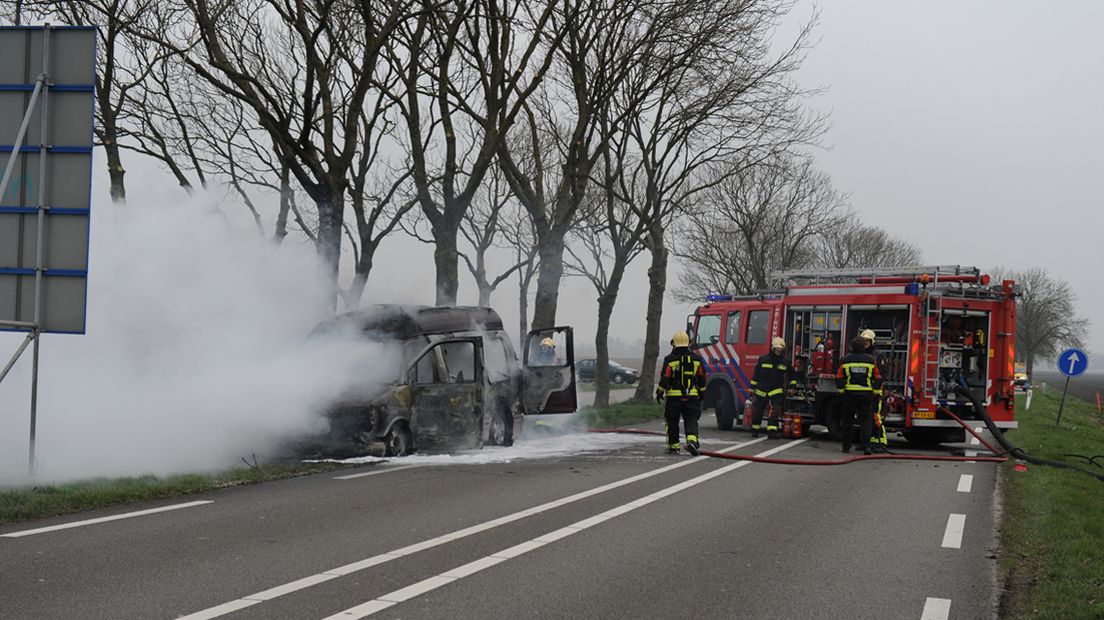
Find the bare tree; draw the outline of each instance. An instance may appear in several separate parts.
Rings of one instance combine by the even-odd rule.
[[[918,245],[912,242],[893,237],[881,228],[864,224],[856,218],[848,218],[836,227],[829,230],[819,239],[815,262],[816,266],[828,268],[869,267],[918,265],[923,263],[922,253]]]
[[[54,20],[70,25],[95,25],[98,33],[95,94],[96,101],[94,133],[98,144],[103,148],[110,184],[109,189],[112,200],[117,203],[126,203],[125,171],[121,154],[121,140],[126,132],[120,125],[120,118],[125,115],[131,104],[135,91],[140,92],[153,67],[142,62],[133,52],[144,43],[129,35],[130,29],[145,18],[154,0],[0,0],[0,4],[8,13],[8,5],[13,5],[11,10],[18,13],[21,9],[37,19]]]
[[[685,261],[681,289],[675,296],[684,301],[700,300],[707,292],[747,293],[768,288],[772,271],[815,265],[821,239],[853,215],[847,209],[845,196],[835,189],[826,175],[815,170],[809,160],[775,157],[765,163],[743,168],[714,187],[699,210],[682,218],[680,237],[690,242],[677,244],[675,253]]]
[[[528,217],[513,198],[499,170],[492,168],[486,182],[473,201],[459,229],[471,251],[460,250],[460,255],[474,280],[478,291],[478,305],[485,307],[490,306],[490,299],[493,292],[516,271],[527,268],[533,263],[534,252],[525,232],[529,227]],[[491,273],[489,265],[490,253],[497,249],[504,249],[514,255],[515,260],[500,272]]]
[[[458,234],[465,215],[492,164],[501,138],[517,117],[524,103],[544,78],[558,38],[549,28],[556,1],[454,0],[443,2],[421,0],[419,17],[398,30],[388,43],[387,60],[401,79],[389,93],[401,112],[408,135],[406,142],[416,196],[434,242],[438,305],[455,304],[458,286]]]
[[[1022,293],[1017,302],[1016,327],[1016,339],[1017,359],[1024,362],[1029,376],[1033,373],[1034,363],[1039,359],[1053,359],[1062,347],[1081,347],[1087,339],[1090,320],[1078,316],[1076,310],[1077,295],[1068,282],[1053,276],[1042,268],[1033,268],[1022,271],[1008,271],[1002,268],[992,270],[998,279],[1013,279],[1021,286]]]
[[[412,18],[414,0],[396,1],[383,4],[347,2],[308,3],[279,0],[243,0],[235,3],[210,0],[169,0],[157,3],[157,21],[142,28],[138,33],[174,57],[217,90],[248,108],[268,136],[283,165],[315,204],[318,218],[317,248],[329,271],[335,294],[346,204],[356,157],[366,140],[363,118],[367,98],[377,84],[386,81],[379,73],[381,48],[399,26]]]

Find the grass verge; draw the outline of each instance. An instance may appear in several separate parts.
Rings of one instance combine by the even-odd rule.
[[[295,463],[291,464],[267,464],[244,468],[236,468],[212,474],[185,474],[163,477],[148,476],[121,478],[103,478],[63,484],[28,487],[0,488],[0,524],[17,522],[151,500],[185,495],[229,487],[275,480],[335,470],[343,466],[331,463]]]
[[[588,408],[582,408],[577,414],[586,425],[591,428],[608,428],[658,420],[663,418],[663,406],[652,402],[641,403],[629,401],[609,405],[606,409]]]
[[[1002,464],[1001,494],[1003,513],[999,532],[1001,547],[999,568],[1004,588],[1001,596],[999,617],[1017,619],[1104,618],[1104,500],[1104,483],[1082,473],[1029,464],[1027,471],[1017,472],[1013,462]],[[1096,415],[1095,407],[1071,397],[1066,400],[1060,427],[1054,425],[1062,391],[1052,389],[1047,392],[1034,392],[1031,410],[1024,411],[1023,397],[1018,398],[1017,409],[1019,428],[1007,434],[1011,442],[1034,457],[1077,463],[1100,472],[1104,470],[1072,455],[1091,457],[1104,454],[1104,424]],[[1104,455],[1095,461],[1104,466]]]

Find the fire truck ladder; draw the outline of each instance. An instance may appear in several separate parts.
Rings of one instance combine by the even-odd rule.
[[[877,279],[888,277],[929,276],[931,284],[939,283],[941,277],[950,276],[980,276],[980,269],[973,266],[951,265],[933,265],[931,266],[916,266],[853,268],[833,268],[775,271],[770,274],[771,281],[775,283],[783,283],[788,280],[811,280],[813,284],[838,282],[842,280],[848,281],[860,278],[870,278],[871,283],[877,283]]]
[[[938,388],[940,364],[940,354],[942,315],[942,296],[935,290],[929,292],[926,299],[923,303],[924,331],[924,356],[925,360],[923,385],[925,395],[934,399],[938,397]]]

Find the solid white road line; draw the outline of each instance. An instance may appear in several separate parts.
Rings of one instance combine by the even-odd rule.
[[[961,548],[964,530],[966,515],[953,513],[949,515],[942,543],[942,548],[952,548],[957,549]]]
[[[930,597],[926,599],[921,618],[921,620],[947,620],[949,617],[951,603],[951,599],[933,598]]]
[[[145,510],[74,522],[52,526],[3,534],[1,537],[15,538],[62,530],[130,518],[214,503],[212,501],[195,501],[167,506]]]
[[[335,568],[232,601],[184,616],[177,620],[206,620],[223,616],[238,610],[336,578],[397,559],[410,554],[457,540],[563,506],[698,462],[709,457],[701,456],[680,461],[676,463],[555,500],[431,539]],[[759,438],[717,452],[730,452],[766,439]]]
[[[382,469],[377,469],[372,471],[334,477],[333,480],[347,480],[383,474],[416,468],[423,467],[426,465],[417,464],[415,465],[410,465],[400,466]]]
[[[596,525],[717,477],[736,469],[753,464],[749,461],[741,461],[693,478],[575,523],[455,568],[328,617],[324,620],[346,620],[363,618],[415,597],[456,581],[480,571],[590,528]],[[803,442],[803,439],[781,445],[756,455],[762,457],[769,456]]]
[[[967,493],[971,492],[972,489],[973,475],[967,474],[962,474],[960,477],[957,489],[958,492]]]

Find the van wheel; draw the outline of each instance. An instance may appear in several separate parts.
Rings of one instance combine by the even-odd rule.
[[[398,420],[391,428],[386,438],[386,456],[408,456],[414,452],[414,446],[413,437],[408,424],[405,420]]]
[[[731,430],[736,416],[735,398],[730,389],[726,385],[718,388],[718,392],[715,404],[715,412],[718,430]]]

